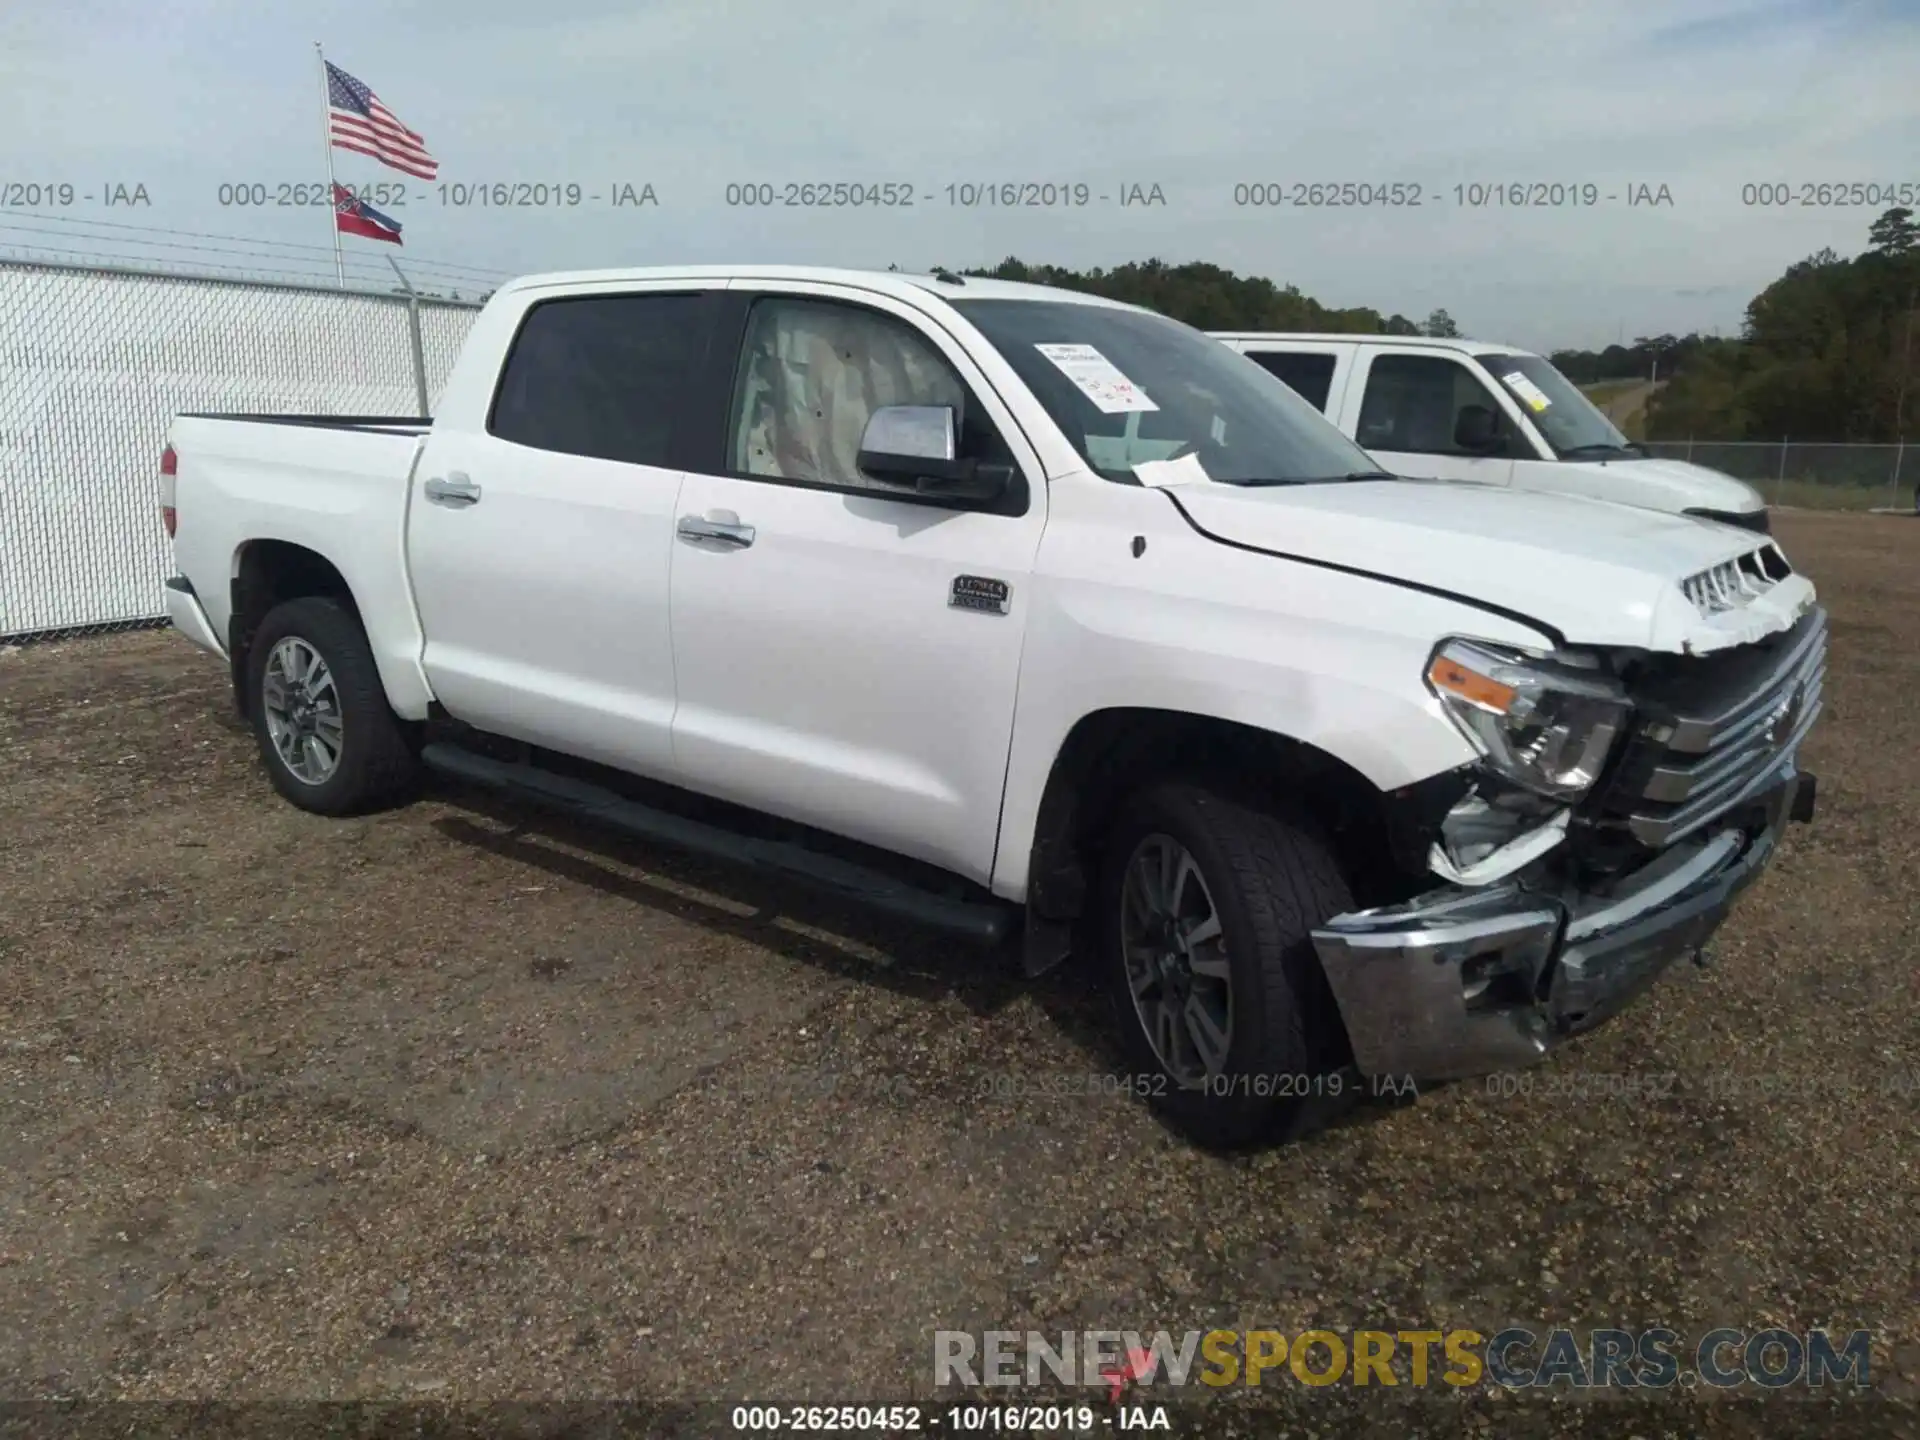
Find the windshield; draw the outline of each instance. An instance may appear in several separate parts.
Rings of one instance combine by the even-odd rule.
[[[1598,459],[1630,457],[1645,454],[1548,361],[1534,355],[1484,354],[1475,357],[1506,388],[1533,422],[1558,457],[1565,459]]]
[[[1290,387],[1226,345],[1181,323],[1156,314],[1092,304],[1009,299],[955,299],[948,302],[987,337],[1032,391],[1094,473],[1124,483],[1140,483],[1133,466],[1192,455],[1214,481],[1239,485],[1317,483],[1380,474],[1378,465]]]

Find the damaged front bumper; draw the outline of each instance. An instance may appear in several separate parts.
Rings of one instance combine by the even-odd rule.
[[[1619,1011],[1676,958],[1699,952],[1741,892],[1766,866],[1788,821],[1811,819],[1815,777],[1797,771],[1789,759],[1760,795],[1712,832],[1682,841],[1600,893],[1533,889],[1518,881],[1476,889],[1454,886],[1404,904],[1336,916],[1313,934],[1361,1073],[1430,1080],[1467,1078],[1533,1063],[1562,1038],[1591,1028]]]

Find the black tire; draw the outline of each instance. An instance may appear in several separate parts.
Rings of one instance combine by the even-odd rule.
[[[359,813],[389,804],[406,793],[417,780],[418,768],[412,728],[392,713],[362,626],[354,615],[336,600],[314,596],[289,600],[270,611],[257,628],[246,658],[247,708],[271,783],[283,797],[303,810],[333,816]],[[290,638],[304,643],[320,656],[331,675],[338,706],[340,745],[332,772],[317,783],[300,778],[281,754],[271,733],[264,690],[269,662],[277,646]]]
[[[1297,1135],[1303,1112],[1322,1109],[1328,1088],[1353,1086],[1352,1078],[1334,1079],[1348,1060],[1346,1038],[1310,936],[1314,926],[1353,907],[1350,891],[1330,848],[1306,822],[1248,807],[1198,783],[1171,781],[1151,785],[1123,805],[1109,834],[1098,892],[1098,969],[1110,997],[1129,1074],[1148,1077],[1138,1089],[1176,1130],[1209,1149],[1236,1149],[1284,1131]],[[1129,986],[1121,939],[1122,889],[1129,860],[1154,836],[1168,836],[1191,855],[1220,920],[1232,997],[1228,1044],[1217,1079],[1184,1086],[1156,1051]]]

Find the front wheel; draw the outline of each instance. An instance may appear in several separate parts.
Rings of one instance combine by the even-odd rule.
[[[268,775],[280,794],[298,807],[319,814],[342,815],[370,809],[396,798],[415,780],[416,764],[406,725],[391,711],[362,627],[352,613],[334,599],[305,596],[277,606],[262,619],[247,656],[249,708]]]
[[[1234,1148],[1270,1136],[1307,1104],[1339,1086],[1345,1039],[1311,939],[1311,928],[1352,907],[1351,894],[1328,846],[1306,824],[1244,805],[1201,785],[1168,782],[1144,790],[1126,805],[1110,835],[1100,889],[1102,969],[1129,1064],[1153,1080],[1146,1092],[1172,1125],[1209,1148]]]

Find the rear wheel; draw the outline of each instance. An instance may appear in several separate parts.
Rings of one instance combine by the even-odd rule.
[[[416,763],[408,728],[390,709],[365,635],[357,619],[337,601],[322,597],[303,597],[277,606],[263,618],[247,656],[249,708],[269,777],[280,794],[298,807],[320,814],[339,815],[370,809],[396,798],[416,779]]]
[[[1171,781],[1150,787],[1127,803],[1110,835],[1100,889],[1102,969],[1129,1064],[1155,1108],[1188,1137],[1212,1148],[1231,1148],[1268,1137],[1342,1081],[1332,1078],[1344,1059],[1344,1034],[1311,941],[1311,928],[1352,906],[1351,895],[1328,846],[1306,823],[1243,805],[1201,785]]]

